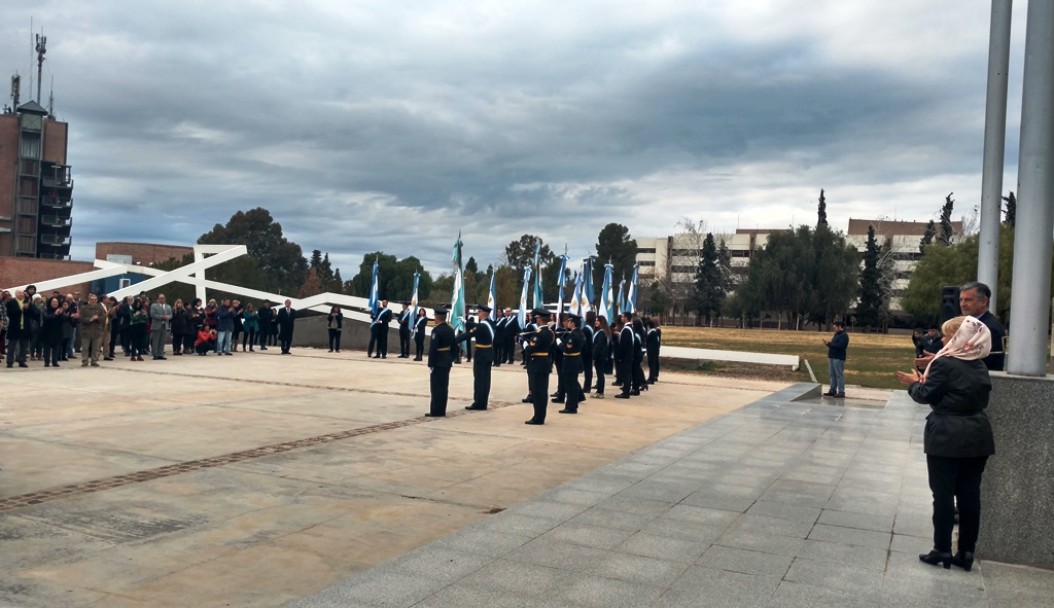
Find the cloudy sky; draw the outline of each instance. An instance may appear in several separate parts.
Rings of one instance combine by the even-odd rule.
[[[458,232],[481,265],[498,261],[506,243],[530,232],[577,257],[590,253],[600,229],[612,220],[627,225],[634,237],[667,236],[686,217],[716,232],[814,223],[819,188],[826,188],[831,225],[844,230],[850,216],[926,221],[936,216],[946,194],[955,192],[956,215],[967,215],[979,202],[990,0],[721,0],[625,2],[586,0],[403,1],[321,0],[130,1],[43,0],[6,6],[0,28],[0,68],[23,74],[23,102],[33,64],[30,22],[48,36],[44,98],[53,80],[56,116],[70,123],[69,161],[74,170],[74,259],[92,259],[97,239],[187,244],[240,209],[266,207],[305,253],[321,248],[349,279],[366,251],[418,256],[433,273],[448,271],[450,248]],[[1015,188],[1025,1],[1015,3],[1004,191]]]

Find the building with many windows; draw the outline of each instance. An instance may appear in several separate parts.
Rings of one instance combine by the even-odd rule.
[[[30,101],[13,108],[6,108],[0,115],[0,256],[57,259],[67,259],[70,250],[71,218],[73,181],[67,159],[68,124],[56,119],[36,101]]]

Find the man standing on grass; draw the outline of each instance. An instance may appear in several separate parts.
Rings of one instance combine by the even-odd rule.
[[[836,320],[833,324],[835,332],[831,340],[823,342],[828,348],[830,390],[823,395],[838,398],[845,398],[844,369],[849,338],[845,330],[844,323]]]

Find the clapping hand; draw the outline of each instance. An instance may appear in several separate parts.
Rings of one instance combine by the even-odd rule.
[[[913,370],[909,372],[896,371],[896,379],[904,386],[910,386],[915,383],[922,381],[923,377],[917,370]]]

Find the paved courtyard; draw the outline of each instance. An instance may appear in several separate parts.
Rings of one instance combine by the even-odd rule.
[[[530,407],[520,403],[527,381],[519,365],[494,370],[493,412],[464,412],[471,395],[471,368],[454,366],[449,419],[426,419],[428,375],[423,364],[398,359],[368,360],[363,353],[297,349],[292,357],[280,357],[275,350],[224,357],[170,357],[167,362],[118,360],[101,368],[19,369],[0,371],[0,547],[0,606],[58,607],[276,606],[323,591],[349,577],[477,523],[646,447],[761,398],[786,385],[669,374],[640,400],[587,400],[578,416],[551,415],[546,427],[523,426]]]

